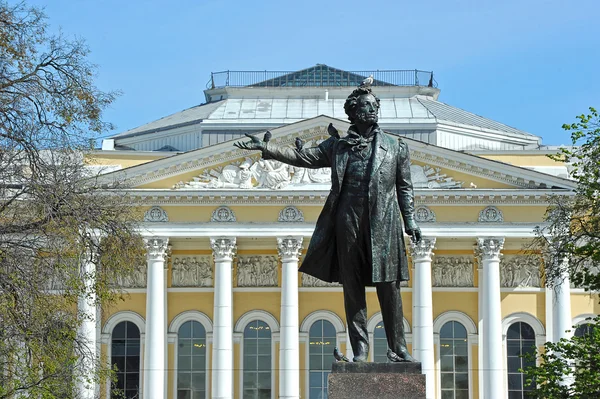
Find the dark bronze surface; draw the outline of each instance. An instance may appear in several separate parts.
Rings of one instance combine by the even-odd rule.
[[[368,86],[362,85],[347,98],[344,108],[352,124],[347,135],[341,138],[333,126],[328,127],[331,137],[315,147],[307,148],[280,147],[251,135],[247,135],[251,141],[234,143],[238,148],[262,151],[263,159],[273,159],[295,166],[309,168],[331,167],[332,188],[319,217],[304,260],[299,270],[327,282],[340,282],[343,286],[346,315],[355,362],[367,361],[369,349],[366,314],[365,286],[376,286],[389,348],[398,356],[387,356],[392,360],[414,361],[406,349],[399,282],[409,280],[408,264],[402,227],[414,241],[420,241],[421,233],[414,219],[414,200],[408,147],[402,139],[389,137],[377,126],[379,101]]]

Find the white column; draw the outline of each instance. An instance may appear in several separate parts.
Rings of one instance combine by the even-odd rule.
[[[504,244],[504,237],[486,237],[478,239],[478,250],[483,274],[481,290],[482,294],[482,307],[480,311],[484,328],[482,334],[482,357],[483,363],[479,365],[483,370],[483,398],[505,398],[504,370],[501,316],[500,275],[500,253]]]
[[[146,302],[146,326],[144,355],[143,398],[151,398],[164,394],[166,377],[165,352],[166,340],[166,332],[165,325],[166,321],[165,308],[165,296],[164,292],[165,286],[165,277],[164,270],[166,265],[165,260],[168,241],[167,237],[153,237],[144,239],[147,252],[147,279]]]
[[[558,342],[561,338],[570,339],[574,333],[572,331],[568,333],[565,331],[572,330],[570,286],[570,282],[568,270],[568,264],[566,260],[560,265],[560,274],[556,279],[552,287],[552,342]]]
[[[299,341],[299,319],[298,296],[298,263],[303,241],[303,237],[277,238],[278,249],[282,264],[282,278],[280,320],[280,348],[279,353],[280,359],[279,368],[279,398],[300,398]]]
[[[233,301],[232,278],[233,259],[236,249],[236,237],[231,237],[210,238],[210,244],[213,251],[215,262],[214,309],[213,341],[212,356],[212,398],[225,399],[233,399],[233,312],[232,305]]]
[[[413,278],[413,346],[412,354],[414,358],[421,362],[423,373],[426,377],[426,398],[431,399],[435,398],[435,365],[433,331],[432,286],[431,266],[433,251],[436,240],[435,238],[423,238],[417,243],[411,242],[411,249],[412,261],[414,269]]]
[[[85,399],[94,399],[96,395],[96,390],[95,377],[97,357],[97,320],[96,293],[94,289],[97,255],[91,252],[86,253],[81,265],[81,272],[85,288],[85,292],[80,295],[78,299],[78,316],[80,320],[78,331],[78,339],[81,352],[81,356],[79,360],[81,369],[77,386],[78,398]]]

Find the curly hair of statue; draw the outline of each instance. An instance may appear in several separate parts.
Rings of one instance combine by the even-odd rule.
[[[352,92],[347,98],[344,104],[344,108],[345,112],[348,116],[349,121],[353,124],[356,116],[356,110],[358,102],[359,97],[365,95],[371,95],[375,98],[378,110],[380,107],[380,99],[375,95],[370,87],[362,87],[360,86],[355,89]]]

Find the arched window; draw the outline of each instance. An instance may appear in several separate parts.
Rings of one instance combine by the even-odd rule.
[[[124,321],[117,324],[112,332],[111,355],[112,366],[116,368],[116,381],[112,382],[111,397],[122,399],[138,398],[139,393],[140,373],[140,331],[134,322]]]
[[[442,399],[469,399],[468,353],[467,330],[460,322],[454,321],[448,321],[441,328],[439,337],[440,341],[440,362],[441,384],[441,395]]]
[[[586,336],[590,334],[592,332],[595,327],[595,325],[591,323],[583,323],[585,324],[580,324],[576,329],[574,333],[575,336],[580,337]]]
[[[528,324],[524,322],[517,322],[510,325],[507,331],[507,336],[506,340],[507,348],[508,397],[510,399],[523,399],[527,397],[526,392],[531,390],[532,386],[526,385],[523,373],[518,370],[534,365],[520,356],[525,354],[534,352],[536,343],[534,329]]]
[[[388,362],[387,353],[388,345],[385,332],[383,321],[381,321],[375,326],[373,336],[374,345],[373,350],[373,361],[377,363],[384,363]]]
[[[204,326],[197,321],[190,320],[183,323],[180,327],[178,331],[177,366],[177,399],[202,399],[206,398],[207,389],[206,384],[206,332]]]
[[[317,320],[311,326],[309,332],[309,399],[327,399],[327,383],[328,375],[331,370],[331,364],[335,361],[333,357],[333,353],[336,343],[336,330],[331,322],[324,320]]]
[[[258,319],[247,324],[244,330],[243,341],[243,399],[271,399],[271,366],[272,362],[271,343],[271,330],[268,324]]]

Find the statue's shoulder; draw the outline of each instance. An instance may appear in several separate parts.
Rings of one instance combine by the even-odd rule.
[[[324,150],[329,151],[333,149],[337,144],[339,140],[337,137],[332,136],[327,139],[319,144],[319,148],[320,147]]]

